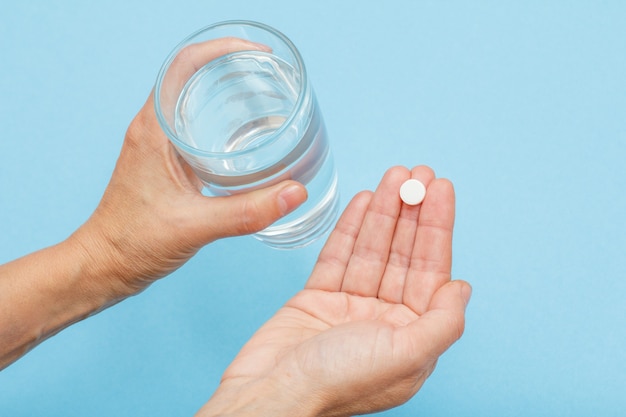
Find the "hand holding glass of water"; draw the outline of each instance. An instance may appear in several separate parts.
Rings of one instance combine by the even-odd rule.
[[[155,87],[155,110],[162,129],[211,194],[223,196],[249,191],[290,179],[304,183],[308,192],[307,202],[284,218],[254,236],[274,248],[292,248],[304,246],[324,234],[336,220],[338,209],[337,178],[322,117],[299,52],[290,40],[275,29],[260,23],[245,21],[230,21],[209,26],[191,35],[179,44],[168,57],[160,70]]]

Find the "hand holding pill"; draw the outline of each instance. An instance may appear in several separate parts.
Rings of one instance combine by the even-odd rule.
[[[451,280],[452,231],[454,220],[454,189],[448,180],[435,178],[434,171],[421,165],[412,169],[394,167],[386,172],[375,192],[365,191],[356,195],[348,205],[323,249],[304,290],[298,293],[252,337],[224,374],[220,388],[198,416],[220,415],[222,404],[232,408],[232,399],[257,406],[254,415],[290,416],[295,415],[360,415],[395,407],[413,396],[432,372],[439,357],[463,332],[465,307],[472,291],[467,282]],[[253,399],[261,397],[273,399],[271,404],[261,404]],[[238,386],[241,375],[245,375],[245,387]],[[404,204],[398,195],[400,189]]]

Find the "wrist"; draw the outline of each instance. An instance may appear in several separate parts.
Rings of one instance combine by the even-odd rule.
[[[260,381],[256,380],[252,381],[242,382],[240,377],[235,380],[227,380],[222,382],[212,397],[195,416],[198,417],[290,417],[294,416],[305,417],[320,417],[318,404],[313,395],[302,395],[297,392],[295,387],[268,380]]]
[[[93,237],[89,232],[85,233],[81,228],[58,246],[63,246],[65,252],[70,254],[73,262],[73,270],[69,272],[68,276],[77,293],[82,294],[91,311],[95,313],[115,304],[133,294],[126,286],[121,284],[118,278],[119,273],[114,266],[114,259],[110,256],[110,251],[100,240]]]
[[[92,296],[99,299],[103,309],[138,293],[145,288],[137,285],[137,273],[133,269],[133,262],[127,258],[130,251],[106,233],[107,229],[96,216],[92,217],[67,239],[63,244],[68,246],[76,254],[77,272],[80,276],[82,286]]]

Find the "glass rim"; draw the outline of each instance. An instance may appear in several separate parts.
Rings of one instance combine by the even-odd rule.
[[[169,139],[178,147],[195,156],[219,159],[229,159],[247,155],[274,143],[280,135],[292,125],[303,104],[309,84],[306,70],[303,59],[295,45],[288,37],[278,30],[266,24],[249,20],[228,20],[211,24],[195,31],[178,43],[167,56],[158,73],[154,89],[154,109],[159,125]],[[163,80],[176,56],[185,47],[193,43],[193,40],[201,35],[214,29],[229,26],[247,26],[265,31],[276,37],[285,44],[296,60],[301,80],[298,92],[298,97],[290,113],[281,126],[269,135],[268,139],[262,143],[249,148],[228,152],[217,152],[200,149],[186,143],[179,139],[174,131],[163,115],[160,102]]]

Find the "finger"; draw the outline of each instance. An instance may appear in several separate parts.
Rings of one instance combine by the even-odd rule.
[[[172,62],[170,69],[174,71],[186,79],[209,62],[219,57],[235,52],[247,50],[270,52],[272,50],[267,46],[254,42],[234,37],[226,37],[193,44],[184,47],[176,56]]]
[[[174,58],[163,79],[160,91],[161,96],[160,104],[165,110],[166,114],[170,114],[177,101],[184,86],[192,75],[209,62],[219,57],[235,52],[249,50],[271,52],[270,48],[264,45],[242,39],[231,37],[226,37],[188,45],[180,50]]]
[[[463,335],[465,324],[465,310],[471,296],[471,288],[469,284],[463,281],[455,281],[447,283],[438,289],[433,296],[427,311],[414,322],[404,327],[398,328],[397,338],[395,341],[400,352],[398,357],[411,358],[414,364],[422,366],[432,363]]]
[[[443,179],[435,179],[430,184],[420,210],[414,246],[403,295],[403,302],[419,314],[425,311],[429,304],[434,293],[444,284],[450,280],[452,256],[452,238],[454,222],[455,202],[453,185],[450,181]]]
[[[372,196],[371,192],[364,191],[356,195],[348,205],[336,225],[319,255],[317,262],[309,279],[305,287],[311,289],[318,289],[328,291],[340,291],[346,269],[369,204],[371,200]]]
[[[199,203],[190,208],[190,218],[197,223],[195,229],[200,234],[200,238],[206,243],[224,237],[244,235],[258,232],[264,229],[302,204],[307,199],[307,192],[303,185],[294,181],[284,181],[274,186],[245,193],[223,197],[207,197],[198,195]]]
[[[381,280],[389,255],[392,239],[401,207],[401,202],[398,196],[399,189],[402,183],[410,177],[410,171],[404,167],[393,167],[385,173],[369,205],[360,231],[347,267],[341,291],[364,296],[377,296]]]
[[[403,299],[403,292],[406,278],[414,246],[419,214],[422,204],[414,206],[402,204],[391,245],[389,258],[386,266],[378,293],[378,297],[386,301],[396,303],[401,303]],[[433,170],[425,166],[419,166],[412,169],[411,174],[411,178],[419,180],[426,188],[435,177]]]

